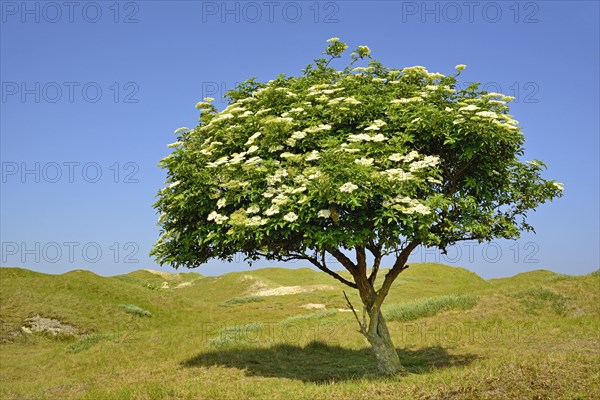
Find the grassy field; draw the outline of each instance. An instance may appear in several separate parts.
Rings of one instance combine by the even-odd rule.
[[[351,313],[347,311],[341,285],[325,274],[308,269],[267,268],[207,278],[195,273],[171,274],[142,270],[115,277],[102,277],[81,269],[60,275],[48,275],[17,268],[0,268],[0,399],[424,399],[600,399],[600,273],[572,277],[541,270],[520,274],[510,278],[484,280],[467,270],[434,264],[415,264],[401,274],[383,307],[393,339],[408,375],[393,377],[377,377],[375,363]],[[347,291],[353,304],[360,304],[357,295]]]

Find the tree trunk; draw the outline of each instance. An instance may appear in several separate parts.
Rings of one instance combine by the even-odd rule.
[[[400,363],[400,360],[391,338],[385,321],[380,311],[376,310],[370,317],[371,320],[369,326],[366,337],[370,344],[373,352],[378,362],[378,369],[383,373],[391,375],[406,371],[405,370]]]

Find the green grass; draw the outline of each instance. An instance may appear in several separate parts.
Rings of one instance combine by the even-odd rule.
[[[389,319],[388,327],[408,376],[378,377],[375,362],[352,314],[335,310],[345,308],[344,289],[357,309],[361,303],[356,293],[322,273],[307,269],[290,270],[275,268],[238,272],[215,277],[181,274],[163,275],[141,270],[116,277],[102,277],[86,271],[73,271],[60,275],[48,275],[16,268],[0,268],[0,399],[8,399],[224,399],[323,399],[340,398],[363,399],[595,399],[600,391],[598,361],[600,354],[600,276],[597,271],[588,275],[567,277],[547,271],[533,271],[510,278],[484,280],[467,270],[435,264],[415,264],[401,274],[384,305],[386,313],[400,308],[404,319]],[[52,335],[26,334],[21,328],[35,315],[55,319],[76,329],[77,335],[66,342]],[[257,302],[251,300],[259,288],[327,284],[335,289],[264,298]],[[152,313],[151,319],[127,312],[118,305],[134,305]],[[301,308],[308,303],[324,304],[326,309],[311,311]],[[159,288],[165,280],[171,288]]]
[[[305,321],[318,320],[336,315],[336,310],[332,309],[328,309],[326,310],[320,310],[315,312],[309,313],[299,314],[288,317],[280,322],[280,325],[289,325],[294,324]]]
[[[144,317],[151,317],[152,313],[151,312],[133,304],[121,304],[120,307],[124,309],[125,312],[134,315]]]
[[[244,296],[240,297],[234,297],[223,302],[220,302],[219,305],[225,307],[241,304],[265,301],[265,297],[259,296]]]
[[[258,337],[254,332],[261,330],[263,326],[257,323],[249,324],[225,327],[220,330],[217,336],[209,340],[209,347],[214,348],[220,348],[229,347],[233,345],[248,344],[255,342]]]
[[[114,338],[114,335],[100,334],[91,334],[85,336],[81,338],[76,342],[66,346],[65,351],[69,353],[78,353],[82,351],[87,350],[101,341],[106,340],[110,340]]]
[[[384,312],[384,316],[390,321],[398,321],[403,322],[416,320],[422,318],[431,317],[442,312],[452,310],[466,310],[474,307],[477,303],[477,297],[473,295],[442,295],[413,301],[402,304],[392,305],[385,307]]]
[[[568,311],[568,300],[565,296],[546,287],[541,287],[535,286],[519,291],[515,295],[525,307],[527,311],[536,314],[541,310],[545,308],[551,308],[558,316],[565,316]]]

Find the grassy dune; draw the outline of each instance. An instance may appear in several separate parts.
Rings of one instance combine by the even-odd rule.
[[[163,275],[144,270],[113,277],[102,277],[87,271],[73,271],[60,275],[48,275],[17,268],[0,268],[0,399],[322,399],[337,398],[370,399],[600,399],[600,273],[572,277],[545,271],[532,271],[509,278],[485,280],[466,270],[435,264],[415,264],[400,276],[386,302],[385,311],[398,352],[410,374],[391,378],[377,377],[375,362],[342,295],[343,286],[325,274],[305,268],[295,270],[271,268],[204,277],[195,273]],[[360,304],[357,294],[347,291],[353,304]],[[257,296],[261,290],[279,295]]]

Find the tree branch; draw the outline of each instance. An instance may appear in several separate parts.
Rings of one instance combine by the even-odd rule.
[[[401,252],[397,258],[393,266],[390,270],[386,275],[382,286],[377,293],[377,294],[373,308],[379,308],[388,294],[392,284],[396,278],[403,270],[407,269],[406,262],[409,256],[414,249],[420,244],[421,244],[421,240],[417,239],[409,243]]]
[[[356,266],[356,272],[353,276],[358,288],[364,307],[370,308],[375,300],[376,294],[373,286],[367,277],[367,264],[365,247],[358,245],[355,248],[357,261]]]
[[[357,270],[358,274],[362,277],[366,278],[366,271],[367,267],[366,256],[365,247],[363,246],[356,246],[355,248],[356,256],[357,264],[356,262]]]
[[[370,275],[368,279],[372,286],[373,285],[374,285],[378,274],[382,258],[381,256],[376,256],[374,260],[373,267]]]
[[[339,249],[335,248],[329,247],[325,250],[333,255],[336,260],[340,262],[354,277],[357,268],[356,265],[344,254]]]
[[[380,265],[383,256],[381,246],[376,246],[372,241],[367,245],[367,249],[370,251],[374,258],[374,261],[371,273],[368,279],[373,286],[375,281],[376,280]]]
[[[339,281],[352,288],[356,289],[359,287],[354,283],[352,282],[347,280],[335,272],[329,269],[324,263],[322,264],[316,259],[312,257],[307,257],[306,259],[322,271],[333,277]]]
[[[286,256],[278,256],[277,259],[282,261],[299,260],[304,260],[308,261],[322,271],[344,284],[355,289],[359,288],[356,284],[344,278],[335,272],[331,270],[325,265],[324,252],[322,254],[322,264],[316,257],[312,257],[305,254],[289,254]],[[273,257],[261,252],[256,252],[257,255],[264,257],[268,259]]]
[[[358,323],[360,330],[361,333],[367,338],[366,322],[364,314],[363,316],[363,320],[362,324],[358,316],[345,291],[343,291],[344,296],[347,302],[347,304],[352,311]]]

